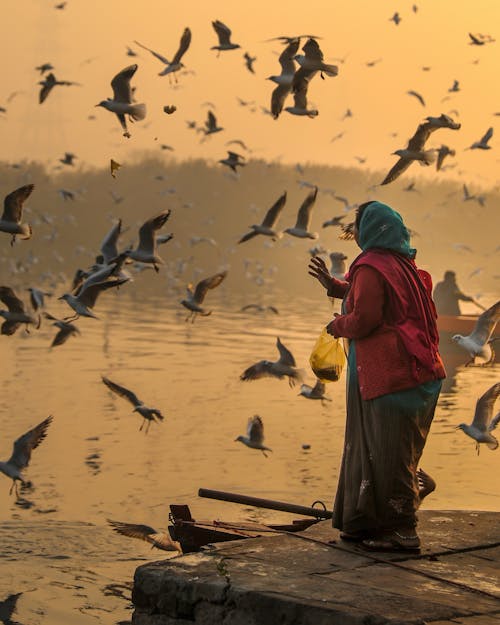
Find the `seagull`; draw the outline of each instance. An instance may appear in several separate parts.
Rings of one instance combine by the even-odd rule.
[[[216,117],[213,112],[209,110],[207,115],[207,119],[205,122],[205,126],[197,129],[202,132],[207,136],[214,133],[224,130],[224,128],[217,126],[217,121]]]
[[[482,149],[484,150],[491,149],[491,146],[487,144],[493,135],[493,127],[490,127],[479,141],[474,142],[468,149]]]
[[[171,539],[168,533],[164,532],[159,532],[150,526],[139,524],[133,524],[107,519],[108,522],[112,527],[115,532],[128,537],[135,538],[148,542],[155,548],[166,551],[177,551],[182,552],[180,543]]]
[[[110,160],[110,172],[112,177],[116,179],[116,172],[123,166],[112,158]]]
[[[271,97],[271,112],[274,119],[277,119],[282,111],[287,96],[291,93],[293,81],[296,69],[295,59],[301,39],[297,38],[289,41],[287,46],[283,51],[279,57],[279,62],[281,66],[281,74],[267,77],[267,78],[278,85],[273,91]]]
[[[101,262],[106,265],[109,264],[119,256],[117,245],[118,240],[121,234],[122,220],[118,218],[118,221],[112,226],[111,230],[107,233],[100,246],[100,252],[102,257]]]
[[[74,200],[76,196],[75,192],[71,191],[67,189],[62,188],[58,190],[59,194],[64,201],[70,200],[74,201]]]
[[[52,70],[55,69],[53,65],[50,63],[44,63],[40,65],[36,67],[35,66],[35,70],[39,71],[41,75],[42,75],[47,72]]]
[[[335,216],[330,219],[326,221],[322,224],[322,227],[325,228],[329,226],[342,226],[341,222],[345,217],[345,215],[341,215],[339,216]]]
[[[219,56],[221,51],[236,49],[242,47],[238,44],[231,43],[230,39],[231,37],[231,31],[225,24],[218,20],[214,20],[216,21],[212,21],[212,25],[217,35],[219,42],[218,46],[213,46],[210,48],[218,51],[217,57]]]
[[[130,46],[126,46],[126,55],[132,57],[137,57],[138,55]]]
[[[309,38],[302,48],[304,55],[297,55],[294,57],[300,66],[294,76],[293,87],[294,91],[298,88],[297,86],[302,84],[304,80],[310,81],[318,71],[323,79],[323,73],[330,77],[334,77],[338,75],[338,66],[324,63],[324,57],[319,45],[315,39]]]
[[[184,67],[184,63],[181,63],[181,59],[188,49],[190,45],[192,36],[191,30],[186,26],[181,37],[179,47],[171,62],[167,60],[164,56],[145,46],[137,41],[134,42],[144,49],[148,51],[159,60],[167,66],[157,75],[162,76],[173,73],[176,81],[177,81],[175,73]]]
[[[267,360],[262,360],[249,367],[241,374],[240,379],[244,381],[259,379],[265,377],[276,377],[281,380],[285,376],[289,378],[289,385],[294,387],[295,381],[302,381],[302,373],[297,369],[295,360],[291,352],[286,348],[278,336],[276,344],[280,355],[278,360],[274,362]]]
[[[408,92],[407,90],[407,94],[415,97],[420,103],[424,108],[426,106],[425,101],[422,95],[417,92],[413,90],[409,90]]]
[[[243,57],[245,61],[245,65],[249,72],[255,75],[255,71],[253,67],[253,63],[257,60],[257,57],[253,57],[247,52],[245,52],[243,56]]]
[[[74,166],[74,162],[73,162],[77,157],[74,153],[65,152],[64,157],[59,159],[59,162],[65,165],[72,166]]]
[[[56,85],[63,86],[74,86],[80,84],[75,82],[69,81],[58,81],[52,72],[46,75],[44,80],[39,82],[38,84],[43,86],[42,87],[39,93],[39,104],[41,104],[45,101],[52,90]]]
[[[495,354],[490,345],[491,337],[500,318],[500,300],[499,300],[479,316],[472,332],[465,337],[458,334],[451,338],[468,352],[471,358],[464,366],[467,366],[474,363],[476,357],[484,358],[486,365],[494,362]]]
[[[478,202],[481,206],[484,206],[485,202],[485,198],[486,199],[484,195],[474,195],[470,194],[468,188],[464,182],[463,187],[463,195],[464,193],[463,201],[469,201],[474,200]]]
[[[115,383],[104,376],[102,376],[102,381],[111,391],[129,401],[134,407],[133,412],[138,412],[143,417],[143,421],[138,431],[142,431],[145,423],[148,422],[145,431],[146,435],[147,434],[152,421],[163,421],[164,419],[162,414],[158,409],[145,406],[143,402],[131,391],[126,388]]]
[[[315,203],[318,191],[318,187],[315,187],[307,196],[301,205],[298,212],[295,227],[285,229],[284,232],[296,237],[301,238],[317,239],[319,235],[316,233],[312,233],[308,231],[311,220],[313,207]]]
[[[261,224],[250,226],[251,231],[242,236],[238,243],[243,243],[260,234],[272,237],[273,241],[282,236],[282,235],[274,229],[282,210],[286,203],[287,197],[287,192],[285,191],[272,206],[267,212]]]
[[[262,313],[269,311],[275,314],[279,314],[278,309],[274,306],[270,305],[266,306],[258,304],[248,304],[240,308],[241,312],[253,311],[257,312]]]
[[[344,253],[340,252],[333,252],[329,254],[331,265],[330,271],[331,275],[339,280],[345,281],[345,275],[347,270],[346,263],[347,257]]]
[[[76,295],[68,293],[63,294],[59,299],[64,301],[74,310],[76,314],[70,317],[65,318],[64,321],[73,321],[82,316],[98,319],[91,310],[95,305],[98,295],[103,291],[114,287],[118,287],[128,281],[130,278],[118,278],[116,279],[90,284],[84,288],[82,286]]]
[[[5,319],[0,330],[1,334],[10,336],[14,334],[21,324],[25,324],[28,332],[28,325],[33,325],[38,329],[40,326],[40,315],[34,316],[26,312],[24,303],[17,297],[12,288],[4,286],[0,286],[0,300],[7,306],[8,310],[0,310],[0,316]]]
[[[437,152],[436,169],[438,172],[441,168],[444,160],[446,156],[455,156],[455,150],[449,148],[449,147],[445,145],[441,145]]]
[[[224,159],[220,159],[218,162],[222,164],[227,165],[233,172],[237,172],[237,167],[241,165],[241,167],[246,165],[246,163],[239,159],[245,159],[245,157],[236,153],[231,151],[227,151],[228,156]]]
[[[424,150],[423,148],[431,133],[440,128],[447,128],[455,130],[460,129],[461,124],[453,121],[449,116],[443,114],[439,117],[434,117],[428,116],[425,122],[420,123],[412,138],[409,141],[406,149],[398,150],[393,153],[401,157],[391,169],[382,182],[381,185],[387,184],[393,181],[407,169],[415,159],[427,166],[435,160],[435,150]]]
[[[133,92],[130,83],[130,81],[139,67],[136,63],[123,69],[112,79],[111,84],[113,92],[113,99],[103,100],[95,106],[102,107],[116,114],[124,131],[123,136],[129,138],[131,136],[128,130],[125,115],[128,115],[131,121],[143,120],[146,115],[146,105],[142,103],[133,103]]]
[[[25,201],[31,194],[35,187],[32,183],[21,187],[8,194],[4,199],[4,208],[2,216],[0,219],[0,231],[11,234],[11,247],[14,243],[17,236],[24,240],[30,239],[32,235],[32,229],[30,224],[25,224],[21,223],[23,210],[23,205]]]
[[[58,319],[45,311],[44,316],[48,319],[54,321],[52,325],[56,326],[59,330],[55,336],[51,344],[51,348],[64,344],[71,336],[75,336],[81,333],[80,332],[76,325],[63,320]]]
[[[167,209],[146,221],[139,230],[139,244],[135,250],[130,249],[123,252],[122,255],[136,261],[143,263],[152,264],[157,273],[159,270],[158,264],[164,264],[164,261],[157,255],[157,231],[163,227],[171,214],[171,210]]]
[[[30,287],[27,289],[30,293],[30,301],[32,309],[36,312],[40,309],[44,308],[45,304],[44,299],[45,296],[50,296],[53,294],[46,292],[34,287]]]
[[[303,396],[309,399],[317,400],[326,401],[333,401],[324,395],[326,385],[320,380],[318,378],[314,387],[312,387],[306,384],[302,384],[300,391],[299,396]]]
[[[48,427],[52,421],[53,417],[49,415],[45,420],[21,436],[14,442],[12,455],[8,461],[4,462],[0,462],[0,471],[13,480],[9,495],[15,490],[16,496],[19,499],[19,495],[16,482],[20,480],[23,485],[26,483],[21,472],[29,465],[32,451],[43,441],[46,436]]]
[[[247,435],[245,436],[240,435],[234,440],[241,442],[245,445],[250,448],[261,450],[264,456],[267,457],[266,451],[273,451],[264,445],[264,438],[263,423],[261,417],[257,415],[253,416],[255,417],[249,418],[247,428]]]
[[[391,18],[389,18],[389,21],[392,21],[396,24],[394,25],[399,25],[399,22],[400,24],[402,18],[400,16],[398,12],[395,12]]]
[[[462,423],[456,427],[460,429],[476,441],[476,448],[478,456],[480,451],[480,443],[485,443],[489,449],[493,450],[497,449],[499,445],[498,441],[491,433],[496,427],[500,421],[500,413],[499,411],[493,419],[493,409],[496,401],[500,394],[500,381],[491,387],[477,400],[473,422],[469,425]]]
[[[193,292],[192,284],[187,286],[187,295],[185,299],[181,300],[181,304],[191,312],[186,319],[187,322],[190,318],[193,323],[197,314],[204,316],[210,315],[212,311],[207,311],[203,308],[201,306],[209,289],[213,289],[220,285],[227,275],[227,271],[222,271],[198,282]]]
[[[469,33],[469,37],[471,41],[468,43],[471,45],[483,45],[486,43],[494,42],[495,40],[490,35],[476,34]]]
[[[301,83],[296,83],[294,78],[294,94],[293,92],[294,100],[294,105],[286,107],[283,109],[293,115],[306,116],[312,118],[316,117],[320,112],[316,109],[307,109],[307,91],[309,83],[307,79],[302,80]]]

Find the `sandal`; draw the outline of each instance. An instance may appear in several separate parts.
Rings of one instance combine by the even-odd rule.
[[[362,540],[361,545],[368,550],[377,551],[420,553],[420,540],[417,534],[410,535],[402,534],[397,530],[393,530],[388,532],[383,533],[379,538]]]

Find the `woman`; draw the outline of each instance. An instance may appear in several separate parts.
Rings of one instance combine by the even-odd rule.
[[[342,315],[336,315],[326,328],[331,335],[349,339],[347,390],[347,416],[344,449],[334,509],[333,525],[341,530],[342,539],[359,541],[367,548],[382,550],[418,550],[421,542],[416,532],[416,512],[421,500],[436,484],[422,472],[416,470],[424,447],[445,373],[439,352],[435,308],[431,297],[432,285],[430,275],[417,268],[414,261],[416,251],[409,244],[409,234],[400,215],[384,203],[372,201],[358,207],[353,235],[362,252],[353,262],[343,282],[331,276],[321,258],[312,258],[308,271],[328,290],[328,296],[343,298]]]

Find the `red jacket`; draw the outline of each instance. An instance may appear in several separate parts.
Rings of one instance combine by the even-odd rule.
[[[415,387],[427,381],[444,378],[446,374],[438,349],[438,337],[435,308],[431,298],[432,286],[429,274],[417,269],[414,263],[397,254],[379,250],[371,250],[362,254],[352,265],[346,281],[340,281],[333,278],[328,294],[335,297],[346,297],[345,306],[346,313],[335,318],[329,325],[329,329],[336,336],[355,339],[356,361],[360,392],[363,399],[368,400],[385,394]]]

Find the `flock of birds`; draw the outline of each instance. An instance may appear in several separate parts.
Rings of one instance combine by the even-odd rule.
[[[104,291],[120,288],[133,280],[126,267],[133,262],[152,267],[158,273],[164,262],[157,249],[172,239],[173,234],[159,235],[172,212],[167,209],[145,221],[138,230],[138,246],[119,249],[119,240],[122,233],[122,219],[118,220],[104,238],[91,268],[77,270],[70,290],[59,297],[71,310],[71,314],[61,320],[45,311],[45,291],[30,287],[30,307],[8,286],[0,286],[0,301],[6,306],[0,312],[2,319],[1,334],[11,336],[24,325],[27,332],[40,327],[43,316],[58,329],[50,347],[58,347],[80,332],[75,322],[81,317],[97,319],[94,309],[98,298]],[[339,67],[325,62],[317,37],[310,35],[278,37],[285,46],[279,57],[281,72],[268,78],[276,85],[271,94],[270,113],[275,120],[285,111],[296,116],[317,117],[319,110],[308,107],[308,89],[314,77],[337,77]],[[445,145],[425,150],[430,135],[440,129],[459,130],[461,125],[444,113],[436,117],[428,116],[418,127],[406,147],[395,152],[399,159],[380,184],[385,185],[394,181],[415,161],[427,166],[436,161],[436,170],[441,169],[445,158],[454,154],[454,150]],[[310,231],[312,213],[319,187],[305,184],[312,187],[298,210],[295,225],[280,231],[276,226],[287,201],[286,190],[270,207],[261,223],[252,225],[237,243],[242,244],[260,235],[275,240],[286,234],[303,239],[318,239],[318,234]],[[300,395],[312,400],[329,401],[325,394],[325,384],[318,379],[313,387],[303,383],[303,373],[297,366],[294,356],[278,337],[276,343],[279,354],[278,360],[264,359],[248,367],[240,376],[242,381],[255,380],[265,377],[287,378],[290,385],[301,382]],[[118,72],[111,81],[113,96],[96,104],[117,116],[125,138],[131,138],[127,121],[142,121],[147,115],[147,104],[136,102],[131,82],[139,66],[133,64]],[[18,482],[25,484],[24,470],[28,467],[32,452],[45,438],[53,418],[49,416],[16,440],[9,460],[0,463],[0,471],[12,480],[11,490],[19,497]],[[500,383],[496,383],[478,400],[472,423],[457,426],[479,444],[484,443],[492,450],[499,446],[492,432],[500,421],[500,412],[494,416],[494,404],[500,394]],[[465,337],[458,335],[452,338],[469,353],[471,364],[477,356],[489,363],[495,359],[491,344],[495,327],[500,318],[500,301],[481,314],[472,333]],[[17,239],[28,241],[34,234],[31,225],[23,222],[23,205],[35,188],[32,183],[12,191],[5,197],[0,231],[10,235],[10,244],[14,245]],[[186,321],[212,314],[203,305],[208,292],[221,284],[228,272],[222,271],[202,279],[195,287],[189,285],[184,299],[180,303],[189,311]],[[148,406],[132,391],[102,375],[102,382],[111,392],[126,400],[142,418],[140,429],[147,433],[152,422],[161,422],[165,418],[159,409]],[[191,29],[184,28],[177,51],[170,59],[136,40],[137,45],[154,56],[164,66],[158,74],[176,82],[178,72],[185,68],[182,60],[191,45]],[[235,440],[264,454],[273,451],[265,445],[263,419],[257,415],[249,419],[246,434],[238,436]],[[153,528],[110,521],[115,530],[130,536],[142,538],[161,548],[179,548],[161,537]],[[55,78],[52,64],[47,63],[36,67],[43,77],[39,94],[40,105],[45,102],[55,87],[79,85],[75,82]],[[232,41],[232,31],[220,20],[211,22],[219,42],[211,48],[219,54],[242,47]],[[245,157],[229,150],[227,157],[218,161],[235,172],[245,165]],[[223,130],[210,109],[204,127],[198,129],[206,138]],[[340,253],[332,253],[332,276],[344,277],[346,256]],[[324,222],[323,227],[340,226],[345,238],[352,237],[352,224],[342,224],[345,214]],[[488,150],[494,128],[489,128],[482,138],[470,145],[470,149]],[[470,34],[471,45],[483,45],[491,42],[491,38]],[[60,161],[62,165],[72,165],[77,155],[67,152]],[[256,59],[246,52],[245,66],[251,73]],[[113,177],[121,164],[111,161],[111,173]],[[397,26],[402,19],[396,12],[391,19]],[[174,113],[176,107],[164,107],[166,115]],[[307,40],[302,47],[303,54],[297,54],[303,37]],[[285,106],[288,96],[293,96],[293,105]],[[413,91],[408,93],[423,102],[419,93]],[[469,195],[465,184],[464,194]]]

